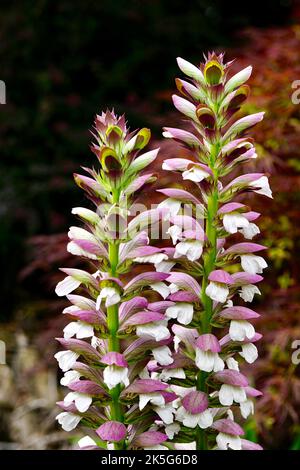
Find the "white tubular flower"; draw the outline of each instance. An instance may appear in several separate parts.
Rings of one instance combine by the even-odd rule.
[[[196,166],[193,166],[193,167],[183,172],[182,175],[183,180],[189,180],[195,182],[200,182],[204,179],[210,176],[209,173],[200,168]]]
[[[239,230],[239,232],[243,234],[246,239],[248,239],[252,240],[254,237],[255,236],[260,233],[260,230],[258,226],[254,223],[248,223],[250,224],[246,227]]]
[[[198,368],[203,371],[208,372],[212,372],[212,371],[216,372],[220,371],[224,369],[224,361],[219,357],[218,353],[210,351],[204,351],[198,348],[196,348],[196,352],[195,363]]]
[[[162,371],[159,375],[159,379],[165,382],[169,382],[167,381],[171,379],[169,378],[174,378],[185,379],[186,377],[184,370],[181,368],[177,368],[175,369],[163,369]]]
[[[227,366],[229,369],[239,371],[239,365],[238,361],[236,361],[233,357],[231,357],[227,359],[226,358],[226,362]]]
[[[169,211],[169,216],[175,216],[179,213],[181,206],[181,201],[172,198],[168,198],[158,204],[157,209],[168,209]]]
[[[153,405],[160,407],[165,405],[165,401],[163,395],[160,394],[162,393],[156,392],[151,392],[153,393],[144,394],[140,394],[139,397],[139,410],[143,410],[148,403],[151,403]]]
[[[55,290],[56,294],[61,297],[69,294],[75,290],[76,288],[80,286],[81,282],[77,280],[70,276],[67,276],[67,277],[58,283]]]
[[[252,400],[251,399],[247,399],[247,400],[241,403],[240,404],[240,408],[242,417],[245,419],[247,419],[250,415],[254,414],[254,404]]]
[[[161,406],[154,407],[154,410],[159,416],[164,423],[164,424],[169,425],[173,423],[174,419],[174,415],[176,411],[174,407],[172,402],[170,403],[164,404],[164,405],[160,407]]]
[[[162,253],[156,253],[154,254],[145,256],[137,257],[132,260],[138,263],[146,263],[159,264],[168,259],[168,257],[166,254]]]
[[[211,299],[221,303],[223,303],[226,301],[229,294],[229,289],[227,285],[212,281],[211,281],[207,287],[206,288],[206,295],[210,297]]]
[[[258,351],[256,347],[253,343],[246,343],[242,345],[242,351],[238,354],[246,360],[246,362],[251,364],[251,363],[255,362],[258,357]]]
[[[112,306],[119,303],[121,299],[120,295],[117,289],[113,287],[104,287],[101,291],[97,298],[96,305],[96,307],[97,311],[100,307],[102,299],[105,299],[105,306],[108,307]]]
[[[61,351],[55,354],[54,356],[58,362],[60,369],[64,372],[65,372],[72,368],[74,364],[79,356],[80,355],[72,351],[67,350],[65,351]]]
[[[217,445],[220,450],[228,450],[228,448],[232,449],[233,450],[242,450],[242,445],[240,436],[236,436],[228,434],[223,433],[219,433],[216,438]]]
[[[93,446],[97,446],[96,442],[89,436],[85,436],[79,440],[77,444],[79,447],[81,449],[85,447]]]
[[[182,241],[177,244],[175,248],[174,258],[176,259],[185,256],[191,261],[195,261],[201,257],[203,250],[203,245],[201,241],[197,240],[189,240],[185,241]]]
[[[178,322],[184,325],[187,325],[192,322],[194,310],[193,308],[193,304],[188,303],[184,302],[177,302],[175,305],[167,308],[165,314],[167,318],[173,318],[173,319],[177,318]]]
[[[62,427],[63,430],[68,432],[71,431],[76,428],[80,421],[81,421],[81,417],[69,412],[61,412],[61,413],[57,415],[55,419],[57,420]]]
[[[123,383],[125,387],[129,385],[128,371],[128,367],[122,367],[115,365],[109,365],[104,369],[103,374],[103,378],[104,382],[109,389],[113,389],[116,385]]]
[[[271,188],[270,190],[269,182],[267,176],[263,176],[258,179],[250,183],[252,188],[258,188],[254,190],[257,194],[261,194],[266,196],[270,198],[273,198]]]
[[[160,341],[164,339],[168,339],[170,337],[170,333],[167,327],[167,321],[163,320],[159,321],[136,326],[136,332],[137,336],[142,337],[149,337],[153,338],[157,341]]]
[[[156,292],[160,294],[163,299],[167,298],[170,293],[170,288],[163,282],[158,282],[150,284],[150,287]]]
[[[231,320],[230,324],[229,333],[230,338],[234,341],[243,341],[246,339],[252,339],[255,334],[255,330],[252,324],[245,320]]]
[[[240,403],[244,402],[247,398],[245,389],[241,387],[227,384],[222,384],[220,389],[219,392],[219,399],[220,403],[224,406],[230,406],[234,403],[232,402]]]
[[[77,392],[70,392],[65,396],[64,401],[64,405],[69,406],[73,401],[78,411],[83,413],[83,412],[87,411],[92,402],[92,398],[88,395],[83,393]]]
[[[233,234],[238,232],[238,229],[244,229],[248,227],[249,226],[249,222],[247,218],[241,214],[237,212],[230,212],[232,213],[225,214],[223,217],[223,225],[225,229],[228,233]]]
[[[178,240],[181,239],[182,233],[182,229],[181,227],[176,225],[173,225],[167,230],[167,234],[169,234],[171,238],[174,245],[175,245]]]
[[[172,440],[176,434],[178,434],[180,430],[180,426],[179,423],[171,423],[173,424],[166,425],[165,428],[165,432],[169,439]]]
[[[176,414],[176,419],[181,422],[182,422],[184,426],[191,428],[195,428],[198,425],[201,429],[205,429],[211,426],[213,422],[213,417],[209,409],[206,410],[201,413],[196,414],[192,414],[187,411],[182,405],[177,411]]]
[[[167,346],[161,346],[161,347],[153,349],[152,353],[153,353],[154,358],[157,362],[158,364],[163,365],[169,365],[173,363],[174,361],[174,359],[172,357],[172,353],[169,347]]]
[[[240,297],[246,302],[252,302],[255,294],[257,294],[261,295],[261,293],[257,286],[256,285],[248,284],[249,285],[245,285],[241,286],[241,290],[239,292]]]
[[[265,260],[260,256],[255,255],[251,254],[245,254],[241,255],[241,265],[244,271],[249,273],[252,274],[258,274],[262,273],[264,269],[268,266]]]
[[[81,321],[76,321],[78,322],[72,322],[67,325],[63,330],[64,334],[64,338],[69,339],[73,337],[75,334],[78,339],[92,337],[94,336],[94,333],[93,326],[90,325]]]
[[[81,376],[82,375],[78,372],[73,370],[68,370],[70,371],[65,372],[64,377],[60,379],[60,384],[64,386],[68,386],[69,384],[78,380]]]

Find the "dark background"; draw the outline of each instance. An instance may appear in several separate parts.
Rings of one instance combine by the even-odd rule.
[[[150,127],[155,140],[161,139],[161,127],[179,119],[173,111],[170,97],[174,88],[174,78],[178,73],[175,57],[181,56],[195,63],[202,61],[202,53],[214,49],[227,51],[228,58],[237,57],[237,67],[254,64],[253,97],[249,107],[267,110],[267,124],[256,134],[262,158],[258,164],[273,177],[274,190],[278,192],[276,204],[263,202],[263,241],[268,244],[271,263],[261,307],[271,312],[264,326],[267,336],[266,346],[262,347],[262,363],[257,367],[256,379],[268,392],[259,411],[259,425],[249,424],[249,435],[259,435],[267,446],[273,448],[300,446],[299,420],[300,384],[293,368],[289,384],[281,380],[283,372],[290,369],[290,340],[300,337],[296,316],[299,311],[298,205],[299,201],[299,106],[291,105],[290,94],[292,80],[300,79],[299,66],[300,59],[299,4],[293,0],[240,2],[199,0],[189,1],[146,0],[76,1],[25,0],[16,2],[2,1],[0,8],[0,79],[6,83],[7,103],[0,106],[0,207],[1,297],[0,329],[8,345],[8,363],[15,370],[17,348],[32,347],[36,358],[12,385],[17,397],[15,404],[4,398],[5,418],[2,432],[0,418],[0,441],[17,442],[21,447],[46,448],[57,445],[55,439],[48,444],[47,438],[29,445],[22,429],[17,432],[5,421],[38,392],[24,385],[24,377],[35,377],[40,370],[47,372],[55,346],[52,339],[60,325],[59,312],[60,303],[52,293],[59,276],[57,268],[65,263],[71,263],[65,251],[66,232],[71,220],[70,209],[85,202],[72,180],[72,173],[82,165],[92,165],[94,161],[89,149],[91,137],[89,133],[95,113],[113,106],[118,114],[125,112],[131,127]],[[47,411],[37,408],[37,417],[31,418],[34,422]],[[50,425],[42,434],[50,434]],[[275,351],[267,347],[275,344]]]

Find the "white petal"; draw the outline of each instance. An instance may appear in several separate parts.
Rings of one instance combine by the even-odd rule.
[[[80,321],[78,322],[79,326],[76,336],[79,339],[93,337],[94,333],[94,331],[93,326],[83,322]]]
[[[195,240],[191,240],[193,241],[182,241],[177,244],[175,249],[174,258],[179,258],[183,256],[185,256],[191,261],[195,261],[200,258],[203,250],[203,245],[201,241]]]
[[[181,201],[172,198],[168,198],[159,203],[157,207],[159,209],[168,209],[170,213],[171,216],[176,216],[180,210],[181,206]]]
[[[234,341],[242,341],[246,339],[246,338],[251,339],[255,334],[255,330],[252,324],[245,320],[231,320],[229,331],[230,338]]]
[[[63,412],[56,416],[56,418],[64,431],[71,431],[76,428],[81,419],[81,417],[69,412]]]
[[[204,351],[198,348],[196,348],[196,352],[195,363],[198,368],[203,371],[208,372],[212,372],[214,367],[215,359],[214,353],[210,351]]]
[[[249,285],[245,285],[241,287],[241,291],[239,293],[240,297],[246,302],[252,302],[255,294],[261,294],[261,293],[257,286],[250,284]]]
[[[97,255],[96,255],[85,250],[78,245],[73,241],[70,241],[67,246],[67,251],[73,255],[78,256],[84,256],[88,258],[93,260],[97,260],[98,259]]]
[[[155,348],[152,352],[155,360],[156,360],[158,364],[163,365],[169,365],[173,363],[174,361],[173,357],[172,359],[172,354],[170,348],[166,346],[161,346],[163,347]]]
[[[57,285],[55,291],[58,296],[64,296],[70,293],[80,286],[81,282],[80,281],[75,279],[70,276],[67,276],[64,280],[60,281]]]
[[[180,427],[179,423],[175,423],[175,422],[166,426],[165,427],[165,432],[169,439],[172,440],[176,434],[180,431]]]
[[[87,395],[82,393],[77,393],[76,391],[77,395],[75,398],[75,405],[78,410],[79,411],[83,413],[83,412],[87,411],[92,402],[92,398],[91,397]]]
[[[212,281],[211,281],[207,287],[206,288],[206,295],[210,297],[213,300],[223,303],[227,300],[227,296],[229,295],[229,290],[227,286],[223,284]]]
[[[165,321],[158,321],[160,322],[155,322],[137,326],[136,331],[137,336],[142,337],[149,337],[149,336],[153,338],[157,341],[160,341],[164,339],[168,339],[170,337],[170,333],[168,329],[165,325]]]
[[[110,365],[106,367],[105,368],[103,372],[103,378],[104,382],[107,386],[109,389],[113,389],[116,385],[123,383],[126,387],[127,386],[129,385],[128,374],[128,368],[124,367],[120,367],[115,365]]]
[[[241,357],[243,357],[246,361],[247,362],[251,364],[251,363],[255,362],[258,357],[258,351],[255,345],[251,343],[247,343],[242,345],[242,352],[239,353]]]
[[[264,195],[270,198],[272,198],[272,192],[270,188],[268,178],[265,176],[263,176],[251,183],[251,186],[254,188],[260,188],[254,191],[257,192],[255,193]]]
[[[149,263],[158,264],[162,262],[163,261],[168,259],[168,257],[166,254],[162,253],[156,253],[156,254],[145,256],[137,257],[132,260],[138,263]]]
[[[237,232],[239,228],[244,228],[249,226],[249,222],[248,219],[241,214],[237,213],[232,213],[230,214],[225,214],[223,218],[223,223],[224,227],[227,232],[232,234]]]
[[[61,385],[66,386],[67,386],[71,383],[77,381],[81,376],[81,374],[79,372],[72,370],[65,372],[64,376],[60,381]]]
[[[240,408],[242,417],[245,419],[246,419],[252,414],[254,414],[254,405],[252,400],[247,400],[241,403],[240,404]]]
[[[235,386],[232,386],[233,392],[234,401],[238,403],[240,403],[244,402],[247,398],[246,393],[244,388]]]
[[[172,403],[170,403],[160,407],[154,407],[154,410],[159,416],[165,424],[169,425],[173,423],[174,419],[173,413],[175,413],[175,409],[173,408]]]
[[[210,411],[208,409],[203,412],[199,414],[198,415],[198,424],[201,429],[205,429],[211,426],[213,422],[213,417]]]
[[[231,357],[226,360],[226,363],[229,369],[239,371],[239,365],[237,361],[232,357]]]
[[[97,445],[95,441],[90,437],[89,436],[85,436],[79,440],[78,443],[77,443],[80,448],[82,448],[90,446],[95,446]]]
[[[69,339],[74,336],[77,332],[79,328],[78,322],[70,322],[63,330],[64,334],[64,338]]]
[[[144,394],[140,394],[139,397],[139,408],[140,410],[144,409],[148,402],[149,402],[154,405],[159,406],[163,406],[165,403],[164,397],[159,393],[153,392],[154,393]]]
[[[240,230],[239,231],[243,234],[246,239],[248,239],[252,240],[254,237],[255,236],[260,233],[260,229],[259,228],[256,224],[252,223],[248,223],[250,224],[246,227]]]
[[[192,168],[183,172],[182,176],[184,180],[190,180],[194,182],[200,182],[204,179],[210,176],[209,173],[206,172],[198,167],[192,167]]]
[[[175,245],[178,239],[180,239],[182,234],[182,228],[176,225],[172,225],[167,231],[167,232],[171,237],[173,244]]]
[[[189,324],[192,321],[193,317],[193,304],[188,303],[184,302],[179,302],[172,306],[167,308],[165,313],[167,318],[177,318],[178,322],[185,325]]]
[[[185,379],[186,377],[184,370],[180,368],[175,368],[177,369],[163,369],[161,373],[159,375],[159,379],[165,382],[167,382],[170,378],[174,378]]]
[[[80,355],[72,351],[67,350],[65,351],[61,351],[55,354],[54,356],[57,360],[62,371],[65,372],[72,368],[74,364],[79,356]]]
[[[155,282],[157,283],[150,284],[150,286],[153,290],[161,295],[164,300],[170,294],[170,290],[168,286],[163,282]]]
[[[268,266],[266,262],[262,257],[251,254],[244,254],[246,255],[241,255],[241,265],[245,272],[247,272],[251,274],[262,273],[264,269]]]
[[[241,440],[239,436],[235,436],[223,433],[219,433],[216,438],[217,445],[220,450],[227,450],[229,446],[232,450],[241,450],[242,446],[241,445]]]
[[[172,261],[161,261],[163,262],[155,263],[154,264],[155,268],[157,272],[162,272],[166,273],[170,272],[173,267],[176,263]]]
[[[219,392],[219,400],[222,405],[227,406],[231,406],[233,402],[233,391],[234,391],[232,386],[227,384],[222,384],[220,389]]]

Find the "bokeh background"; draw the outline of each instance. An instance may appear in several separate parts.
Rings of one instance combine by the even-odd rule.
[[[70,448],[80,433],[66,434],[53,422],[57,411],[54,404],[61,396],[57,366],[53,356],[57,349],[54,337],[59,335],[66,321],[60,313],[65,303],[54,296],[54,287],[60,276],[57,267],[77,265],[66,252],[66,231],[72,222],[71,207],[84,204],[83,196],[73,182],[72,175],[81,166],[95,163],[89,147],[91,137],[89,133],[95,113],[108,107],[126,115],[131,127],[151,127],[155,146],[161,139],[161,126],[179,124],[181,118],[173,109],[170,98],[175,89],[174,78],[178,73],[175,58],[180,56],[199,64],[203,52],[210,50],[226,51],[227,60],[237,57],[236,69],[252,64],[254,72],[250,82],[252,94],[245,111],[266,110],[266,118],[254,132],[259,153],[256,168],[269,174],[275,197],[273,201],[263,198],[251,199],[251,205],[262,212],[260,242],[268,246],[269,268],[262,286],[263,294],[255,306],[263,315],[257,327],[265,335],[260,345],[260,359],[249,370],[253,383],[265,393],[258,402],[255,418],[247,422],[247,436],[260,441],[267,449],[300,449],[300,367],[291,363],[292,342],[300,338],[299,235],[300,205],[300,104],[292,104],[292,82],[300,79],[300,5],[294,0],[240,2],[201,0],[142,0],[58,1],[42,0],[15,2],[2,0],[0,10],[0,79],[6,83],[7,103],[0,106],[0,251],[1,255],[0,312],[0,338],[7,343],[7,365],[0,365],[0,449],[45,449]],[[179,150],[162,143],[162,149],[174,155]],[[166,176],[161,174],[159,180],[162,187],[166,182]]]

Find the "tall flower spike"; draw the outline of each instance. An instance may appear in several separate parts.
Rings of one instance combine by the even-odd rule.
[[[154,421],[160,419],[164,406],[171,408],[171,403],[178,397],[162,381],[152,379],[145,367],[154,358],[164,366],[173,363],[171,351],[168,347],[171,333],[168,328],[169,316],[164,313],[174,303],[161,301],[170,294],[165,280],[170,274],[153,271],[143,272],[135,277],[130,274],[134,263],[160,263],[168,258],[159,248],[149,246],[147,231],[152,215],[156,224],[160,216],[160,211],[146,211],[134,217],[133,203],[136,192],[156,179],[151,172],[140,173],[157,157],[158,149],[139,154],[150,140],[150,130],[144,129],[129,133],[124,117],[118,117],[112,112],[108,111],[96,117],[93,132],[95,139],[92,149],[98,159],[99,169],[85,169],[88,175],[74,174],[75,180],[95,206],[95,210],[79,207],[71,211],[84,223],[83,227],[72,226],[69,231],[70,241],[67,248],[69,252],[84,259],[92,265],[91,273],[80,269],[61,269],[67,276],[57,284],[56,293],[60,296],[66,295],[71,303],[63,312],[73,320],[64,328],[64,338],[57,339],[65,350],[55,355],[60,367],[65,374],[60,382],[71,390],[59,405],[63,410],[56,418],[65,431],[72,431],[81,421],[95,431],[94,439],[86,436],[79,443],[79,447],[92,449],[96,447],[120,449],[150,447],[160,444],[168,439],[166,433],[151,431]],[[145,295],[152,289],[151,303]],[[146,374],[148,378],[144,381],[140,378]]]
[[[174,425],[180,425],[173,437],[174,447],[185,442],[188,449],[192,441],[197,449],[235,449],[252,448],[240,437],[244,431],[233,421],[238,409],[244,418],[253,412],[253,400],[249,398],[248,380],[239,372],[239,359],[251,363],[258,357],[255,342],[261,337],[255,331],[251,321],[260,315],[250,309],[233,303],[240,298],[251,303],[255,294],[261,294],[256,284],[262,280],[261,274],[267,265],[259,252],[265,248],[255,243],[241,242],[230,246],[230,237],[233,233],[251,240],[260,230],[253,222],[260,216],[240,201],[245,193],[254,192],[268,197],[272,196],[267,177],[262,174],[246,174],[235,176],[241,164],[257,157],[252,139],[247,135],[248,130],[264,118],[262,112],[237,118],[237,113],[249,94],[249,88],[245,83],[251,74],[250,66],[234,75],[230,74],[231,63],[224,63],[222,54],[209,53],[204,63],[197,67],[182,59],[178,59],[179,68],[187,76],[187,80],[177,79],[176,84],[181,96],[173,95],[173,104],[184,116],[189,125],[188,129],[165,128],[163,135],[180,143],[189,151],[190,157],[164,160],[163,170],[181,172],[183,180],[191,180],[195,190],[191,192],[176,187],[159,190],[163,194],[177,202],[176,214],[171,210],[168,218],[171,224],[168,231],[175,246],[169,249],[169,257],[173,264],[169,279],[171,294],[166,300],[172,300],[175,304],[167,309],[167,316],[185,326],[173,325],[175,355],[173,363],[159,368],[163,370],[162,376],[168,377],[172,388],[181,397],[176,410]],[[166,373],[183,366],[184,375],[178,376]],[[205,405],[205,416],[200,413],[204,408],[196,408],[200,398]],[[235,179],[229,178],[234,169]],[[169,206],[163,202],[159,206]]]

